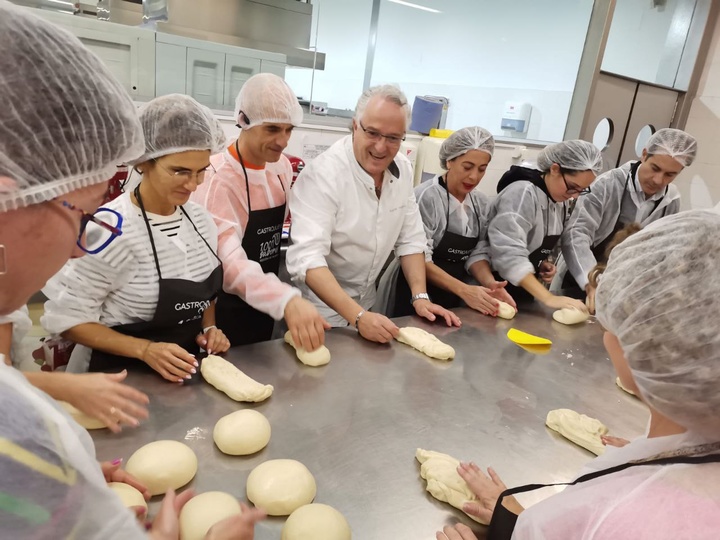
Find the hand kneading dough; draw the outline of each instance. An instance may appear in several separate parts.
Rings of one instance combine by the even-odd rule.
[[[185,444],[170,440],[162,440],[150,443],[140,448],[131,456],[126,465],[126,471],[135,477],[146,486],[152,495],[164,494],[169,488],[175,490],[190,482],[197,472],[198,462],[195,453]]]
[[[201,362],[201,373],[206,382],[210,384],[233,399],[240,402],[259,402],[269,398],[273,391],[273,386],[259,383],[246,375],[231,363],[215,355],[209,355]]]
[[[589,314],[579,310],[571,308],[565,308],[555,311],[553,314],[553,319],[561,324],[570,325],[578,324],[587,321],[589,318]]]
[[[453,348],[439,340],[438,338],[422,329],[414,327],[404,327],[400,329],[396,340],[412,347],[432,358],[443,360],[450,360],[454,358],[455,352]]]
[[[502,301],[498,301],[499,305],[498,317],[509,320],[514,318],[518,312],[512,306]]]
[[[330,506],[323,504],[308,504],[297,509],[289,516],[282,529],[281,540],[351,540],[352,536],[350,527],[344,516],[338,511]]]
[[[100,429],[106,428],[106,425],[100,420],[85,414],[67,402],[59,401],[59,403],[66,412],[81,426],[87,430]]]
[[[304,364],[313,367],[321,366],[329,363],[331,358],[330,351],[323,345],[314,351],[309,352],[302,348],[297,347],[294,342],[290,331],[287,331],[284,336],[284,341],[293,347],[296,351],[297,358]]]
[[[311,503],[316,496],[316,482],[309,470],[300,462],[288,459],[278,459],[264,462],[255,468],[247,478],[246,492],[248,499],[256,506],[272,516],[287,516],[301,506]]]
[[[592,418],[569,409],[557,409],[549,412],[546,419],[546,425],[576,444],[598,455],[604,454],[605,447],[602,443],[600,437],[608,433],[608,428],[602,424],[599,420]]]
[[[416,458],[421,464],[420,474],[427,482],[427,490],[430,494],[441,502],[445,502],[462,511],[463,505],[468,502],[475,502],[479,500],[460,476],[457,471],[460,461],[446,454],[421,449],[417,449]],[[475,516],[466,514],[471,518],[480,523],[487,525],[488,523]]]
[[[265,416],[256,411],[247,409],[237,411],[223,417],[216,423],[213,433],[213,437],[216,444],[223,453],[231,455],[248,455],[259,451],[268,444],[271,434],[271,425]]]
[[[147,504],[141,492],[132,486],[125,483],[117,482],[109,482],[108,486],[120,499],[123,505],[129,508],[135,506],[139,506],[143,507],[147,510]]]
[[[211,527],[217,523],[236,514],[241,514],[241,508],[239,502],[231,495],[223,492],[214,491],[197,495],[187,502],[181,511],[179,519],[180,535],[180,540],[203,540]]]
[[[635,393],[624,386],[621,381],[619,377],[616,377],[616,385],[621,389],[627,393],[633,396],[637,397]]]

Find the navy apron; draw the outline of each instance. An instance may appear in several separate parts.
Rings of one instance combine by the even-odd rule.
[[[477,245],[480,238],[479,236],[469,237],[449,232],[449,213],[450,199],[446,184],[441,177],[438,182],[446,190],[447,198],[446,221],[446,230],[437,246],[433,250],[433,263],[451,276],[463,282],[467,283],[470,277],[465,268],[465,262]],[[396,281],[395,302],[389,317],[398,317],[416,314],[411,302],[412,294],[401,267]],[[427,290],[432,302],[448,309],[460,307],[462,302],[459,297],[448,291],[427,282]],[[480,214],[471,197],[471,202],[480,226]]]
[[[222,287],[222,263],[218,265],[205,280],[199,282],[183,279],[169,279],[163,278],[151,227],[142,200],[138,186],[133,190],[148,232],[159,280],[158,302],[152,320],[114,326],[112,329],[124,335],[156,342],[175,343],[191,354],[197,354],[200,349],[196,342],[197,335],[203,332],[202,317],[205,310],[212,305]],[[124,369],[143,369],[153,371],[151,367],[137,359],[103,352],[96,349],[91,354],[89,371],[120,371]],[[220,260],[204,238],[182,206],[180,210],[206,245],[214,257]]]
[[[264,273],[279,274],[281,255],[280,251],[282,230],[285,217],[286,202],[277,207],[260,210],[252,210],[251,206],[248,174],[236,140],[235,147],[245,178],[248,203],[248,220],[241,245],[249,260],[259,263]],[[270,340],[272,336],[274,321],[272,317],[253,308],[238,296],[221,291],[216,306],[216,318],[218,326],[221,327],[233,346],[248,344]],[[281,187],[285,190],[279,175]]]

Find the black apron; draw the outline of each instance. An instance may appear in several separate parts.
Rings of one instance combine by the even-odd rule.
[[[156,342],[175,343],[191,354],[197,354],[200,349],[196,342],[196,336],[202,332],[202,314],[210,306],[222,287],[222,263],[217,266],[204,281],[196,282],[184,279],[164,279],[162,275],[151,227],[137,186],[134,191],[149,236],[159,281],[158,303],[152,320],[115,326],[111,328],[124,335]],[[124,369],[137,369],[154,371],[148,365],[136,359],[93,350],[90,358],[89,371],[120,371]],[[204,238],[182,206],[181,211],[213,255],[220,260]]]
[[[605,252],[608,246],[611,242],[616,234],[630,223],[625,223],[621,221],[622,211],[622,205],[620,212],[613,228],[606,238],[595,246],[590,248],[597,263],[605,260]],[[566,271],[562,284],[563,293],[567,296],[574,298],[583,300],[586,296],[586,291],[580,288],[570,271]],[[623,198],[629,191],[629,183],[634,180],[636,174],[641,162],[639,161],[634,163],[631,167],[626,180],[623,193]],[[664,197],[655,202],[651,214],[656,210],[664,198]],[[663,217],[665,217],[668,208],[667,205],[663,211]],[[665,194],[667,194],[668,188],[666,188]]]
[[[689,464],[715,463],[720,462],[720,453],[701,456],[680,456],[660,458],[637,462],[632,462],[619,465],[603,470],[597,471],[583,475],[572,482],[548,484],[531,484],[505,490],[498,498],[487,532],[486,540],[510,540],[515,528],[518,516],[504,507],[501,503],[505,497],[521,493],[532,491],[546,487],[578,484],[588,481],[633,467],[649,465]]]
[[[281,257],[280,251],[282,230],[285,217],[285,203],[274,208],[253,211],[251,206],[248,174],[236,140],[235,147],[245,178],[248,202],[248,220],[241,245],[249,260],[259,263],[264,273],[279,273]],[[253,308],[238,296],[221,291],[216,306],[216,322],[228,338],[232,346],[236,346],[270,340],[272,336],[274,321],[272,317]],[[285,190],[279,175],[281,187]]]
[[[469,237],[449,232],[449,213],[450,199],[446,184],[441,177],[438,181],[447,193],[446,230],[437,246],[433,250],[433,263],[451,276],[463,282],[467,282],[470,276],[465,269],[465,263],[476,246],[479,240],[479,236]],[[394,307],[390,314],[391,318],[410,315],[416,313],[411,303],[412,294],[401,267],[397,276]],[[462,303],[461,299],[453,293],[427,282],[427,291],[433,303],[448,309],[459,307]],[[471,202],[480,226],[480,214],[471,197]]]

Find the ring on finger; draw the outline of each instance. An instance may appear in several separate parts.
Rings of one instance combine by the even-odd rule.
[[[115,415],[118,411],[118,409],[116,407],[112,406],[109,410],[109,414],[111,415]]]

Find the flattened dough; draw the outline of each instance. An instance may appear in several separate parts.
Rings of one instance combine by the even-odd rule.
[[[271,436],[271,425],[265,416],[259,412],[249,409],[236,411],[223,417],[216,423],[213,433],[214,442],[222,452],[229,455],[248,455],[259,451],[267,445]]]
[[[120,499],[124,506],[130,508],[134,506],[139,506],[143,507],[147,510],[147,504],[141,492],[132,486],[125,483],[117,482],[109,482],[108,486]]]
[[[205,381],[234,400],[241,402],[260,402],[270,397],[273,391],[273,385],[263,385],[246,375],[231,363],[215,355],[209,355],[201,362],[201,372]]]
[[[187,502],[181,511],[179,519],[181,540],[203,540],[211,527],[217,523],[229,517],[241,513],[241,507],[236,498],[229,494],[218,491],[213,491],[197,495]]]
[[[295,460],[287,459],[268,460],[256,467],[247,478],[246,492],[248,499],[256,506],[272,516],[285,516],[289,515],[298,508],[313,501],[317,491],[315,479],[309,470],[301,463]]]
[[[445,502],[462,511],[463,505],[468,502],[475,502],[479,500],[470,489],[466,482],[461,478],[457,471],[460,461],[446,454],[422,449],[417,449],[415,457],[421,464],[420,473],[427,483],[426,489],[430,494],[441,502]],[[467,514],[471,518],[480,523],[487,525],[488,523],[475,516]]]
[[[514,318],[516,316],[517,312],[512,306],[502,301],[498,301],[499,307],[498,317],[509,320]]]
[[[323,504],[314,503],[303,506],[294,511],[287,519],[282,529],[281,540],[351,540],[352,536],[350,527],[344,516],[333,507]]]
[[[569,409],[558,409],[549,412],[546,419],[546,425],[571,441],[597,455],[604,454],[605,447],[602,443],[600,437],[608,433],[608,428],[598,420]]]
[[[442,342],[435,336],[419,328],[413,327],[404,327],[400,329],[396,340],[412,347],[432,358],[440,360],[450,360],[454,358],[455,354],[455,350],[450,346]]]
[[[161,440],[147,444],[140,448],[131,456],[126,465],[126,471],[135,477],[149,489],[152,496],[163,494],[169,489],[175,490],[189,483],[194,477],[197,471],[198,465],[197,457],[191,448],[181,442],[170,440]]]
[[[589,313],[584,312],[573,308],[564,308],[553,312],[553,319],[561,324],[570,325],[575,325],[587,321],[589,318]]]
[[[100,420],[85,414],[69,403],[60,400],[59,403],[66,412],[81,426],[87,430],[100,429],[106,428],[106,425]]]
[[[330,362],[331,356],[329,349],[323,345],[314,351],[309,352],[302,348],[297,347],[294,342],[290,331],[287,331],[284,336],[284,341],[295,349],[297,358],[304,364],[312,367],[316,367],[328,364]]]
[[[627,393],[633,396],[637,397],[635,393],[630,390],[623,385],[619,377],[616,377],[616,385],[621,389]]]

